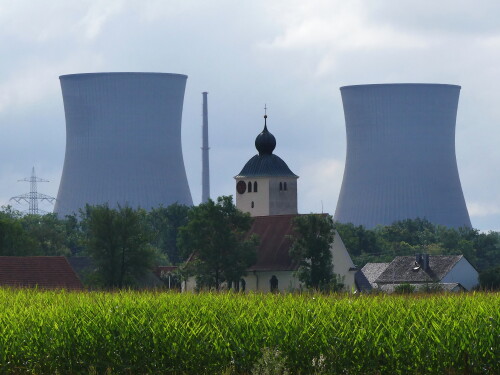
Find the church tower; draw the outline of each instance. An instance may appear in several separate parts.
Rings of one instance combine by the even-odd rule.
[[[239,174],[234,177],[236,181],[236,204],[237,208],[244,212],[248,212],[253,216],[265,216],[276,215],[297,214],[297,182],[298,176],[293,173],[282,159],[273,153],[276,146],[276,138],[267,130],[267,114],[264,117],[265,122],[263,131],[256,137],[255,144],[258,154],[252,157],[245,165]]]

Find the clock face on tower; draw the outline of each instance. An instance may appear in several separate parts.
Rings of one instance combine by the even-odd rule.
[[[246,183],[243,181],[239,181],[236,186],[236,189],[239,194],[244,194],[246,191]]]

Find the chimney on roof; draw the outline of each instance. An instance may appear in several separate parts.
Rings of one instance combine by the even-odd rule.
[[[416,253],[415,263],[419,265],[423,270],[428,271],[429,269],[429,254],[422,254],[418,253],[417,255]]]
[[[429,254],[422,254],[422,266],[425,271],[428,271],[429,269]]]

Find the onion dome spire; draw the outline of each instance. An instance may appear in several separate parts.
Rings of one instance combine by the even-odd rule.
[[[255,142],[255,146],[259,153],[259,155],[271,155],[276,146],[276,140],[274,136],[268,131],[267,126],[267,114],[265,114],[264,117],[265,122],[264,126],[264,130],[256,137]]]

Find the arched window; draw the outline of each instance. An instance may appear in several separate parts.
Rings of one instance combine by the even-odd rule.
[[[276,276],[274,275],[273,275],[270,280],[270,291],[273,292],[277,292],[278,290],[278,280]]]
[[[279,190],[282,191],[283,189],[283,185],[281,181],[279,184]]]
[[[254,192],[257,192],[258,190],[257,180],[256,182],[255,180],[253,187]]]
[[[252,192],[252,184],[249,180],[248,185],[248,192]]]
[[[287,188],[287,182],[284,182],[284,189],[286,192]]]
[[[254,201],[252,201],[251,204],[251,208],[254,208]]]

